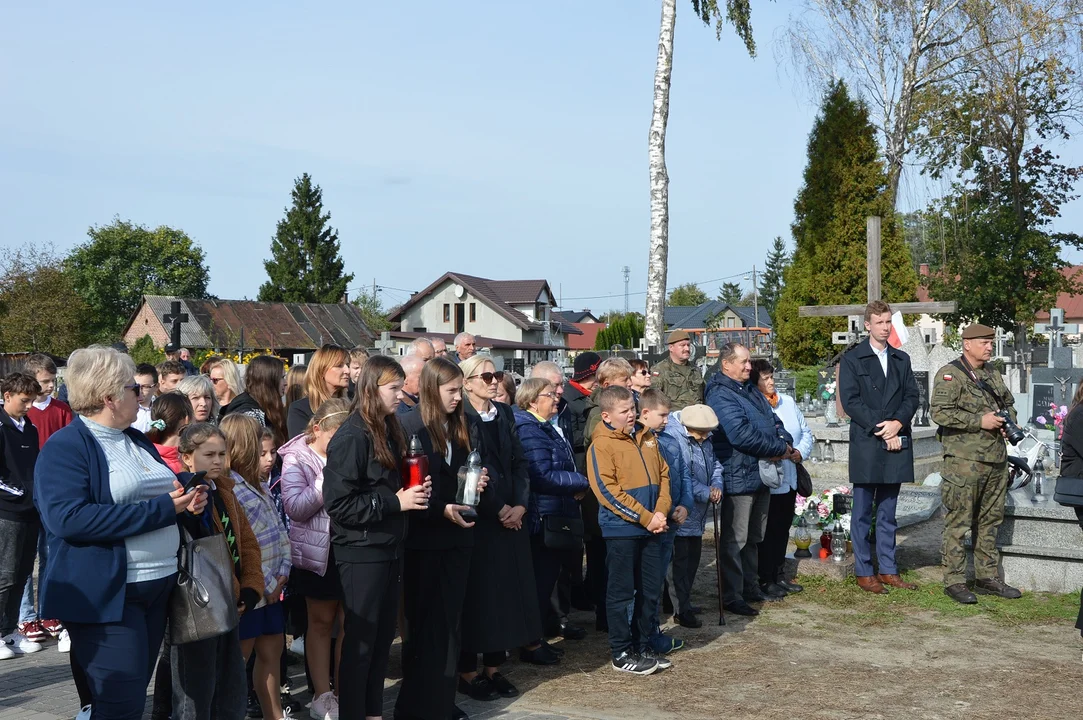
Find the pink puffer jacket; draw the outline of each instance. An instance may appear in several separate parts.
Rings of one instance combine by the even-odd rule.
[[[323,576],[327,569],[330,544],[330,519],[324,508],[322,486],[325,460],[310,448],[303,433],[283,445],[278,451],[283,460],[281,480],[283,506],[291,522],[289,534],[292,549],[291,556],[293,567],[308,570]]]

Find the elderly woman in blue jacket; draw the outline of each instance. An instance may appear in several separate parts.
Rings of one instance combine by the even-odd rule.
[[[722,464],[717,461],[711,442],[711,435],[718,426],[718,420],[713,410],[708,405],[696,404],[671,414],[660,441],[679,453],[689,472],[691,483],[690,492],[693,502],[687,517],[678,529],[674,541],[672,572],[674,589],[677,599],[675,620],[683,627],[698,628],[703,625],[698,616],[698,609],[691,604],[691,592],[702,556],[702,538],[705,531],[708,504],[720,502],[723,494]]]
[[[810,455],[814,441],[814,437],[793,397],[777,393],[773,377],[774,371],[769,362],[758,358],[752,365],[750,384],[755,386],[769,403],[775,415],[792,438],[792,450],[789,456],[781,461],[782,481],[779,487],[770,489],[771,497],[764,539],[760,544],[758,561],[761,590],[766,595],[780,597],[802,591],[803,587],[793,581],[787,580],[784,573],[786,552],[793,520],[797,488],[797,463],[801,462]]]
[[[532,557],[539,609],[543,614],[543,626],[548,626],[544,614],[553,612],[550,601],[565,555],[582,553],[565,545],[582,541],[582,520],[578,501],[589,491],[589,483],[586,477],[576,471],[570,438],[564,437],[552,421],[557,415],[559,398],[554,385],[547,379],[531,378],[524,381],[516,393],[515,425],[528,465],[530,489],[527,524],[531,540]],[[555,664],[559,659],[555,650],[540,640],[520,651],[522,660],[538,664]]]
[[[75,351],[68,360],[66,378],[74,421],[53,435],[40,454],[35,470],[35,502],[43,520],[51,560],[41,584],[41,609],[46,616],[60,619],[70,633],[72,658],[86,672],[95,720],[136,720],[142,716],[149,682],[164,633],[169,595],[176,583],[179,536],[176,516],[184,511],[201,512],[207,500],[202,488],[186,492],[145,435],[130,427],[138,412],[139,387],[132,358],[114,349],[96,346]]]

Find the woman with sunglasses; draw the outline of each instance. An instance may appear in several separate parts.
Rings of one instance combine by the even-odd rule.
[[[465,377],[464,386],[465,411],[484,466],[489,470],[489,485],[479,505],[463,615],[462,644],[459,665],[459,691],[479,700],[518,696],[518,691],[499,670],[510,649],[527,645],[542,634],[531,559],[529,534],[522,529],[529,500],[529,470],[516,432],[513,408],[493,400],[506,374],[497,371],[489,356],[475,355],[459,364]],[[482,654],[483,673],[477,673],[478,654]]]

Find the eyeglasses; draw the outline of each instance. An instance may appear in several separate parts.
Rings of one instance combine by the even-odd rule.
[[[547,393],[539,393],[539,397],[557,398],[558,397],[557,393],[553,392],[549,392]]]
[[[214,378],[212,377],[210,378],[213,384],[217,385],[218,383],[225,382],[225,378]]]
[[[635,374],[645,376],[651,375],[650,374],[649,370],[645,369],[641,369],[635,372]]]
[[[504,378],[505,374],[503,371],[497,371],[495,372],[485,372],[473,375],[467,379],[471,379],[480,377],[484,383],[488,384],[492,383],[494,379],[498,382],[502,382]]]
[[[137,383],[132,383],[134,384],[124,385],[123,389],[127,390],[131,390],[138,396],[140,393],[140,388],[141,386]]]

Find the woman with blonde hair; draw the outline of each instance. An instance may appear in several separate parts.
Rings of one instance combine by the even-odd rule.
[[[50,559],[41,582],[41,615],[62,621],[70,634],[72,656],[89,681],[95,719],[137,719],[142,716],[154,662],[164,635],[169,596],[177,582],[178,514],[202,512],[208,498],[201,487],[188,494],[145,436],[130,427],[138,415],[140,385],[135,379],[135,364],[129,356],[111,348],[96,346],[75,351],[69,358],[66,373],[68,401],[76,415],[70,424],[52,435],[38,457],[35,473],[46,480],[34,486],[34,500],[46,533]]]
[[[287,417],[287,430],[290,438],[296,437],[304,432],[309,420],[324,402],[333,397],[345,397],[350,380],[350,352],[340,346],[325,344],[313,355],[306,372],[304,386],[305,396],[290,405]]]
[[[237,365],[230,358],[221,358],[210,365],[208,375],[213,385],[215,396],[219,405],[223,408],[229,406],[231,402],[246,390]]]
[[[174,390],[187,397],[191,403],[193,410],[194,422],[215,422],[218,416],[220,407],[216,398],[212,381],[204,375],[185,376]]]
[[[304,396],[304,381],[307,371],[307,366],[303,364],[293,365],[287,372],[284,383],[283,394],[284,411],[288,414],[289,409],[292,404]]]

